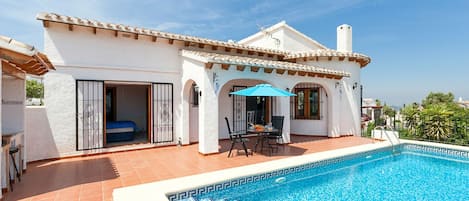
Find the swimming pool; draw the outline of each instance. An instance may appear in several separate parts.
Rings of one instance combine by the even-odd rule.
[[[289,200],[469,200],[469,159],[469,152],[451,149],[412,144],[402,144],[396,147],[396,153],[390,147],[315,162],[299,166],[236,179],[168,195],[169,200],[185,200],[208,201],[222,200],[226,201],[243,200],[280,200],[284,201]]]

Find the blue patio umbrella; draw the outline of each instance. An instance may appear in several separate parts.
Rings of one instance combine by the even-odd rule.
[[[296,96],[296,95],[287,91],[282,89],[276,88],[269,84],[258,84],[258,85],[244,89],[234,92],[229,93],[233,95],[246,96]]]

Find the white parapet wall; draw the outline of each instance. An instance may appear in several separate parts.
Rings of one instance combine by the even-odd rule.
[[[399,142],[399,134],[397,131],[383,130],[372,130],[371,136],[375,139],[379,139],[383,140],[390,141],[395,144],[398,142]]]
[[[56,145],[47,116],[46,110],[44,106],[27,106],[25,110],[25,143],[30,146],[26,149],[26,154],[27,162],[59,157],[59,152]]]

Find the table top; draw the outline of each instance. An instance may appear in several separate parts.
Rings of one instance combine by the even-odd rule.
[[[8,137],[6,138],[11,137],[18,135],[19,134],[23,134],[23,131],[17,131],[15,132],[2,132],[2,137]]]
[[[261,130],[249,129],[248,128],[247,133],[267,133],[278,132],[279,130],[274,128],[272,129],[267,129]]]

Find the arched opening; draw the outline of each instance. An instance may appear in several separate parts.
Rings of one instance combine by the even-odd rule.
[[[198,86],[195,81],[191,80],[188,80],[184,88],[184,101],[183,108],[184,106],[184,111],[186,111],[187,117],[186,116],[187,123],[186,123],[188,136],[188,140],[185,140],[186,142],[191,143],[197,143],[199,140],[199,100],[200,96],[199,95],[200,91]]]
[[[320,84],[309,82],[303,82],[295,85],[291,91],[293,93],[297,96],[290,98],[290,106],[291,132],[295,134],[319,136],[328,136],[328,121],[330,113],[329,109],[330,99],[328,96],[327,90]]]
[[[248,79],[236,79],[226,82],[221,88],[218,96],[219,106],[219,139],[228,139],[228,129],[224,117],[229,119],[230,126],[232,131],[237,131],[246,130],[248,122],[252,123],[265,124],[269,122],[272,115],[273,110],[275,110],[272,106],[273,99],[269,97],[250,97],[230,95],[229,93],[260,84],[268,82],[262,80]]]

